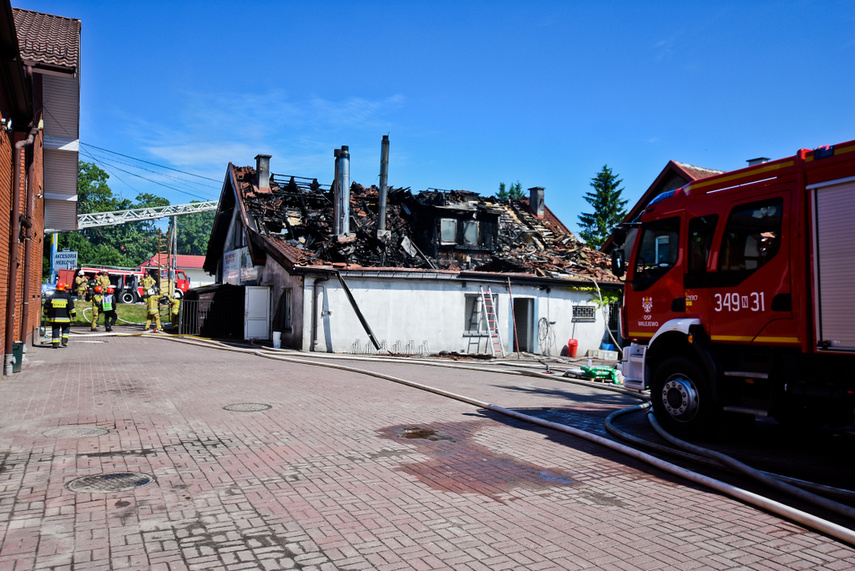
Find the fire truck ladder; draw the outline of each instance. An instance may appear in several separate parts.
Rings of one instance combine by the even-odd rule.
[[[485,291],[483,287],[479,287],[480,292],[482,311],[483,316],[487,325],[490,342],[491,351],[494,357],[500,352],[504,358],[506,355],[499,330],[495,311],[493,294],[490,288]]]

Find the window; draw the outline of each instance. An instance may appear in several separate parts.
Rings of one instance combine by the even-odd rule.
[[[633,286],[637,289],[647,287],[673,267],[677,260],[680,223],[679,218],[671,218],[653,222],[642,227],[640,241],[636,257]]]
[[[712,241],[718,219],[718,215],[714,215],[703,216],[695,218],[689,221],[688,228],[688,250],[687,273],[692,274],[705,273],[712,245]]]
[[[464,332],[468,334],[488,334],[488,329],[484,314],[481,298],[480,294],[465,294],[465,315]],[[496,314],[496,319],[498,322],[498,295],[493,293],[493,309]]]
[[[573,307],[572,322],[595,322],[595,314],[596,306],[589,306],[577,305]]]
[[[744,272],[751,273],[764,265],[773,258],[780,248],[781,239],[783,204],[782,197],[738,206],[730,212],[724,231],[719,259],[719,270],[725,272]]]
[[[291,327],[291,318],[292,292],[292,288],[284,288],[281,295],[273,317],[273,330],[281,332],[284,331],[289,331]]]
[[[473,220],[463,222],[463,244],[469,246],[477,246],[479,243],[479,228],[478,221]]]
[[[453,219],[443,218],[440,221],[440,242],[444,244],[455,244],[457,241],[457,220]]]

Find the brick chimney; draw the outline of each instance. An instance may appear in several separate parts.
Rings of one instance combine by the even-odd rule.
[[[539,218],[544,217],[544,187],[533,187],[529,188],[530,196],[530,201],[529,203],[531,211]]]

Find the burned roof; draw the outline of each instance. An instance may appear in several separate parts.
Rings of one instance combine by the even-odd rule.
[[[385,234],[378,236],[379,188],[352,183],[350,190],[350,232],[337,236],[334,231],[334,196],[329,186],[319,184],[316,179],[271,175],[270,188],[258,189],[255,168],[230,166],[235,191],[251,233],[263,239],[290,267],[331,266],[353,268],[403,268],[442,271],[466,271],[522,274],[547,278],[577,279],[582,276],[605,282],[619,282],[611,272],[609,257],[588,247],[574,235],[546,207],[541,217],[536,216],[529,207],[528,199],[503,199],[482,196],[466,190],[427,190],[415,193],[408,188],[389,188],[387,194]]]

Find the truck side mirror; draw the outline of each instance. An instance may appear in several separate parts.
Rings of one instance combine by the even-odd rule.
[[[612,240],[614,245],[618,247],[622,246],[625,242],[627,237],[627,231],[625,227],[618,227],[613,230],[612,236]]]
[[[611,270],[614,275],[620,278],[624,275],[625,271],[625,259],[623,250],[618,248],[614,248],[611,253]]]

